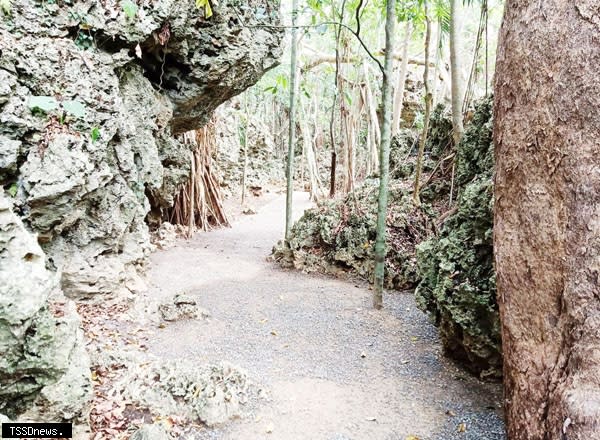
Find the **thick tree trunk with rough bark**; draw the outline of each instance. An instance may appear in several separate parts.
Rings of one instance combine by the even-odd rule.
[[[597,0],[508,0],[498,55],[495,89],[496,194],[495,209],[495,246],[498,294],[502,324],[507,427],[510,440],[600,440],[600,112],[600,11]]]

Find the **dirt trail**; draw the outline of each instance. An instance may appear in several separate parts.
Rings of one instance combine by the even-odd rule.
[[[153,299],[167,298],[182,292],[195,296],[202,307],[210,312],[212,319],[175,322],[157,333],[149,345],[150,352],[163,358],[186,358],[202,363],[225,360],[244,368],[252,379],[267,391],[268,398],[249,404],[247,416],[219,428],[202,431],[197,438],[241,440],[266,439],[349,440],[403,440],[412,435],[421,440],[448,440],[452,439],[487,440],[505,439],[499,414],[500,390],[498,385],[481,383],[443,358],[435,330],[421,312],[417,310],[411,294],[393,293],[385,296],[385,310],[371,310],[371,293],[367,285],[283,270],[266,259],[273,245],[283,234],[284,196],[278,196],[255,215],[240,218],[232,228],[197,234],[193,240],[180,242],[171,249],[154,254],[149,275]],[[309,206],[306,194],[295,194],[297,215]]]

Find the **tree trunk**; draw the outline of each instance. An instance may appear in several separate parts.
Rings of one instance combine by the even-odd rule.
[[[244,154],[242,176],[242,182],[241,205],[245,205],[246,193],[246,181],[247,177],[248,157],[248,134],[249,124],[248,101],[248,91],[244,95],[244,127],[243,142]]]
[[[296,26],[298,9],[298,0],[293,0],[292,9],[291,55],[290,88],[290,104],[289,129],[287,167],[286,219],[285,236],[286,242],[290,238],[292,226],[292,207],[293,185],[293,173],[296,119],[295,117],[296,99],[297,65],[297,30]]]
[[[395,91],[393,116],[392,131],[392,137],[398,134],[400,127],[400,122],[404,101],[404,97],[408,66],[408,52],[411,34],[412,34],[412,24],[410,21],[406,21],[405,28],[404,43],[402,51],[402,58]],[[427,58],[424,63],[427,64]]]
[[[433,77],[432,94],[432,106],[436,105],[438,101],[438,95],[439,81],[442,70],[441,66],[442,60],[442,45],[443,41],[442,36],[442,24],[440,19],[438,18],[436,28],[436,42],[435,63],[435,68]]]
[[[311,135],[309,124],[309,119],[310,105],[307,112],[305,108],[303,111],[303,117],[301,118],[301,122],[303,142],[303,154],[306,159],[306,164],[310,187],[310,200],[317,202],[323,195],[315,154],[313,143],[313,138]],[[314,112],[315,114],[318,110],[315,105]]]
[[[462,51],[460,25],[461,21],[460,12],[461,4],[462,0],[450,0],[451,10],[450,43],[451,84],[451,99],[453,132],[453,139],[456,146],[458,144],[464,131],[462,110],[465,91],[465,87],[464,80],[461,69],[461,49]]]
[[[383,106],[383,114],[382,133],[380,151],[380,179],[378,199],[377,232],[375,248],[375,274],[374,278],[375,286],[373,300],[373,307],[380,310],[383,305],[383,292],[385,269],[386,241],[386,229],[389,171],[389,158],[391,138],[391,129],[393,105],[392,98],[393,65],[394,37],[396,20],[395,1],[387,0],[386,5],[386,23],[385,27],[386,41],[386,49],[383,84],[382,88]]]
[[[556,0],[538,1],[508,0],[499,47],[495,88],[496,97],[494,137],[496,146],[495,219],[494,234],[498,297],[502,327],[507,427],[510,440],[600,440],[600,115],[600,78],[597,73],[600,62],[600,16],[597,0]]]
[[[368,155],[368,174],[370,174],[379,167],[378,150],[381,140],[381,131],[377,114],[377,104],[372,92],[370,84],[370,78],[368,72],[368,67],[365,61],[363,65],[365,81],[365,105],[367,106],[369,131],[371,134],[370,142],[366,142],[369,148]]]
[[[426,25],[425,52],[426,63],[424,71],[425,105],[424,125],[419,142],[419,147],[415,169],[415,177],[413,195],[413,201],[415,205],[420,206],[420,182],[422,171],[425,146],[428,134],[431,112],[433,98],[430,85],[429,62],[431,43],[431,21],[428,8],[428,1],[426,0],[423,2]]]

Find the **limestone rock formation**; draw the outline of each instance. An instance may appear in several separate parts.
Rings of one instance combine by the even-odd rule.
[[[180,361],[145,362],[142,366],[128,368],[129,374],[125,375],[116,387],[123,396],[139,408],[143,408],[164,417],[174,414],[196,423],[200,422],[210,426],[218,425],[243,414],[245,405],[249,397],[259,393],[259,389],[247,378],[247,374],[237,367],[226,363],[222,363],[206,366],[198,366],[194,362]]]
[[[16,211],[39,237],[51,268],[62,270],[62,288],[71,296],[90,296],[100,293],[114,293],[136,284],[135,266],[142,264],[152,247],[144,218],[152,206],[159,210],[170,204],[176,187],[188,174],[190,150],[173,135],[204,125],[217,105],[253,84],[263,72],[277,64],[281,34],[269,27],[252,27],[278,23],[278,11],[271,0],[252,0],[240,5],[232,1],[219,2],[208,19],[193,1],[145,1],[129,4],[115,1],[41,2],[18,0],[12,2],[11,16],[0,16],[0,178],[4,187],[14,194]]]
[[[421,281],[416,291],[416,298],[421,308],[429,312],[438,326],[446,352],[483,377],[500,377],[502,362],[500,332],[493,260],[492,228],[493,224],[493,183],[492,179],[494,162],[492,140],[491,99],[480,102],[457,150],[456,184],[459,189],[456,212],[447,218],[438,234],[417,246],[417,259]]]
[[[171,438],[166,430],[162,425],[158,424],[154,424],[150,425],[148,424],[143,426],[135,432],[134,432],[130,438],[132,440],[170,440]]]
[[[318,207],[306,211],[302,217],[294,224],[288,246],[282,240],[273,248],[273,258],[285,267],[293,267],[307,272],[316,271],[336,275],[348,270],[362,278],[372,281],[374,274],[374,245],[376,237],[376,219],[378,179],[370,179],[345,198],[337,201],[324,201]],[[411,200],[410,188],[400,181],[394,181],[390,186],[388,217],[387,252],[386,259],[385,284],[387,288],[406,289],[412,287],[418,282],[415,252],[415,246],[433,232],[432,211],[425,206],[421,209],[416,209]]]
[[[46,269],[44,254],[33,235],[27,231],[21,221],[11,210],[11,201],[0,193],[0,280],[0,412],[12,417],[19,415],[30,419],[54,421],[75,419],[82,415],[82,409],[89,398],[91,390],[89,360],[84,348],[80,322],[73,303],[60,293],[58,276]]]
[[[0,13],[0,185],[0,345],[0,413],[57,420],[75,418],[83,411],[89,390],[89,368],[75,307],[61,293],[73,298],[134,292],[142,288],[136,269],[143,264],[152,247],[145,219],[150,209],[162,210],[171,203],[178,184],[189,175],[190,147],[179,141],[176,135],[203,125],[218,105],[252,85],[264,72],[277,64],[282,33],[269,26],[278,24],[278,2],[263,0],[213,2],[213,15],[208,18],[194,0],[84,1],[60,0],[56,1],[13,0]]]

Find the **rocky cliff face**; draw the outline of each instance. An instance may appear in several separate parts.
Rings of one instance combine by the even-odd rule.
[[[134,291],[141,285],[135,267],[142,265],[151,248],[145,219],[151,208],[159,210],[170,204],[177,185],[188,175],[190,151],[176,136],[182,132],[202,126],[219,104],[244,90],[278,62],[281,33],[270,26],[278,24],[278,1],[260,0],[211,2],[212,10],[197,7],[194,0],[51,1],[11,0],[0,6],[0,181],[5,193],[1,204],[0,245],[2,288],[0,299],[0,400],[13,399],[20,402],[0,412],[19,413],[39,401],[40,391],[63,380],[71,362],[67,353],[78,351],[76,314],[65,304],[64,315],[54,318],[48,307],[49,293],[62,289],[66,295],[75,298]],[[51,353],[57,343],[65,356],[45,356],[39,361],[24,362],[22,358],[33,349]],[[17,268],[41,274],[29,283],[14,287]],[[51,323],[65,320],[74,323],[64,335]],[[17,235],[27,242],[27,250],[12,251]]]
[[[11,201],[0,193],[0,280],[0,412],[12,416],[27,413],[34,417],[50,420],[73,419],[79,415],[92,390],[89,381],[89,361],[83,345],[83,335],[79,327],[80,322],[73,303],[65,298],[58,287],[59,277],[45,268],[44,253],[32,234],[27,231],[20,220],[11,210]]]
[[[14,195],[16,210],[30,228],[37,233],[52,267],[62,271],[62,286],[69,296],[86,296],[136,288],[134,265],[142,263],[150,248],[148,234],[144,219],[152,205],[158,209],[170,204],[176,186],[188,174],[189,150],[174,135],[203,125],[219,104],[248,87],[278,61],[280,35],[264,25],[277,23],[278,9],[272,1],[255,0],[239,5],[234,1],[215,4],[210,18],[192,1],[92,1],[41,2],[21,0],[12,3],[11,14],[0,19],[0,177],[5,188]]]

